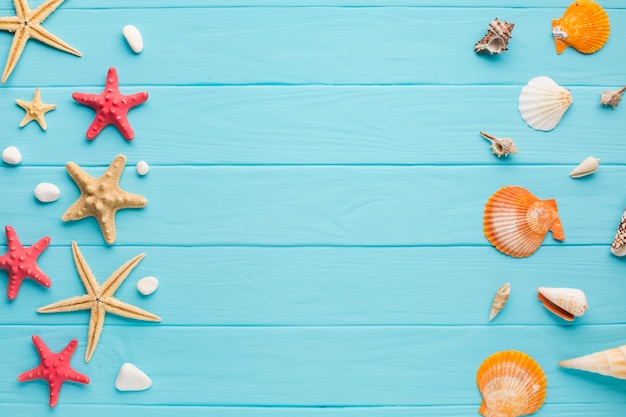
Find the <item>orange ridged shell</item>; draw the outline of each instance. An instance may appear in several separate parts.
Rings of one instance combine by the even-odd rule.
[[[502,252],[513,257],[527,257],[533,254],[541,245],[548,231],[552,232],[554,239],[561,241],[565,239],[555,199],[540,200],[527,190],[518,186],[506,186],[495,192],[486,203],[484,214],[484,233],[489,242]]]
[[[552,30],[557,54],[561,54],[569,45],[581,53],[588,54],[595,52],[602,48],[607,41],[610,33],[610,25],[608,16],[604,9],[596,2],[589,0],[577,0],[570,4],[561,18],[552,21]]]
[[[512,350],[493,353],[481,365],[478,370],[476,379],[478,387],[483,399],[478,412],[485,417],[501,416],[514,417],[523,416],[535,413],[543,404],[546,394],[546,378],[542,369],[533,358],[523,352]]]

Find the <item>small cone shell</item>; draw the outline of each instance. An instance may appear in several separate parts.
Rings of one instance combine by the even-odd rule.
[[[478,412],[485,417],[501,416],[512,417],[529,415],[537,411],[543,404],[546,394],[546,377],[540,366],[528,355],[519,351],[507,351],[497,352],[486,359],[479,368],[477,374],[477,385],[483,399]]]
[[[555,200],[540,200],[524,188],[516,186],[506,186],[497,191],[489,199],[486,204],[483,219],[485,236],[493,246],[500,251],[513,257],[527,257],[533,254],[541,245],[548,231],[552,232],[554,239],[559,240],[565,239]]]
[[[622,96],[626,90],[626,86],[618,90],[606,90],[601,93],[601,97],[600,104],[603,104],[605,107],[610,105],[614,109],[621,102]]]
[[[475,52],[481,54],[500,54],[507,49],[508,41],[511,37],[511,33],[513,29],[514,25],[505,21],[501,22],[497,18],[489,23],[487,34],[475,44]]]
[[[491,308],[489,317],[489,321],[492,321],[500,312],[504,307],[509,297],[510,293],[510,283],[507,282],[499,288],[494,297]]]
[[[520,114],[524,121],[533,129],[544,131],[550,131],[556,127],[574,100],[569,90],[559,85],[553,80],[546,76],[539,76],[530,80],[523,88],[520,94],[518,102],[518,106]]]
[[[575,178],[579,178],[585,176],[590,175],[594,173],[598,170],[600,160],[591,156],[581,162],[575,169],[570,172],[570,177]]]
[[[623,214],[611,247],[611,252],[616,256],[621,257],[626,255],[626,209]]]
[[[538,299],[543,302],[544,307],[553,313],[562,318],[569,321],[573,321],[575,317],[579,317],[584,314],[588,306],[585,294],[582,290],[571,288],[554,288],[538,287]]]
[[[558,365],[565,368],[575,369],[595,373],[620,379],[626,379],[626,345],[617,347],[572,359],[560,361]]]
[[[492,148],[492,153],[497,155],[499,159],[502,156],[507,156],[510,154],[517,154],[517,150],[515,145],[512,139],[508,138],[500,138],[487,133],[481,131],[480,134],[485,138],[491,142],[490,150]]]
[[[564,14],[560,19],[556,19],[552,21],[552,31],[557,54],[561,54],[569,45],[581,53],[588,54],[595,52],[602,48],[607,41],[610,33],[610,25],[608,16],[604,9],[596,2],[589,0],[576,0],[567,8]]]

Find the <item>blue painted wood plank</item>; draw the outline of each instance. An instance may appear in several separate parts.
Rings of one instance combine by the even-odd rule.
[[[574,246],[565,248],[546,247],[525,261],[508,258],[489,247],[387,248],[138,247],[111,247],[88,246],[80,248],[94,273],[101,283],[120,265],[141,252],[147,255],[115,294],[118,298],[160,315],[165,326],[208,325],[248,326],[391,325],[487,325],[488,312],[496,289],[508,281],[512,287],[512,294],[506,307],[490,326],[513,325],[560,325],[585,326],[626,323],[626,288],[622,285],[624,262],[610,254],[607,247]],[[86,332],[88,313],[54,314],[37,314],[36,308],[86,292],[77,276],[69,247],[50,247],[40,258],[40,268],[51,277],[53,284],[49,290],[26,279],[16,300],[10,302],[4,295],[0,303],[0,324],[51,326],[71,324],[80,326],[79,334]],[[580,288],[586,293],[589,310],[570,324],[547,312],[536,299],[538,286]],[[161,287],[150,297],[141,296],[134,286],[143,276],[157,276]],[[111,317],[107,319],[110,324],[136,326],[138,322]],[[0,291],[5,294],[6,271],[0,271]]]
[[[563,84],[604,85],[622,85],[623,77],[619,70],[624,60],[619,41],[610,39],[606,46],[591,57],[569,50],[557,57],[551,34],[551,20],[560,16],[554,9],[440,8],[316,8],[191,8],[100,10],[66,10],[52,14],[45,27],[82,52],[82,58],[65,54],[36,42],[29,43],[6,86],[47,86],[102,85],[108,66],[116,66],[120,73],[120,81],[129,85],[185,85],[384,84],[389,85],[428,84],[447,85],[524,83],[536,75],[553,75]],[[473,49],[475,42],[485,34],[487,23],[497,16],[516,23],[515,34],[505,55],[494,57],[477,56]],[[130,51],[121,34],[121,26],[132,21],[139,22],[147,47],[138,57]],[[626,27],[626,10],[612,10],[611,15],[616,39],[621,38],[620,27]],[[2,32],[0,36],[0,57],[7,56],[12,35]],[[163,30],[170,27],[172,22],[186,22],[184,31]],[[447,30],[441,28],[442,13],[445,19]]]
[[[623,409],[626,396],[623,380],[560,369],[556,361],[623,344],[625,325],[583,326],[574,329],[570,326],[473,326],[327,327],[204,327],[106,326],[105,332],[90,364],[82,363],[85,335],[83,326],[2,326],[0,345],[6,364],[0,368],[0,403],[18,403],[47,402],[47,386],[43,383],[18,383],[15,379],[19,373],[36,365],[39,361],[30,339],[31,334],[39,334],[53,349],[63,347],[72,336],[78,338],[79,344],[72,366],[91,377],[89,386],[65,385],[61,400],[65,404],[240,406],[479,406],[480,395],[475,385],[475,374],[481,362],[493,352],[505,349],[516,349],[528,353],[543,367],[550,388],[545,404],[581,403],[610,405],[615,410]],[[113,384],[120,365],[127,361],[133,362],[151,376],[153,384],[149,391],[132,394],[116,392]]]

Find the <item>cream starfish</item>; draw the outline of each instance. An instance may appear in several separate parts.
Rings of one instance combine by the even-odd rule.
[[[34,10],[31,10],[26,0],[14,0],[15,16],[0,17],[0,30],[14,33],[14,35],[6,65],[0,82],[4,83],[8,78],[18,61],[28,40],[32,38],[55,48],[78,56],[82,56],[80,52],[52,34],[42,27],[41,24],[54,10],[62,4],[65,0],[48,0],[43,3]]]
[[[91,310],[89,325],[85,362],[89,362],[95,350],[102,332],[106,313],[109,313],[132,319],[148,321],[161,321],[160,317],[132,305],[123,302],[112,296],[131,272],[143,258],[144,254],[137,255],[111,274],[104,283],[100,286],[79,249],[75,241],[72,241],[72,252],[77,271],[86,291],[85,295],[69,298],[40,308],[36,311],[43,313],[68,312],[83,310]]]
[[[44,116],[46,113],[56,108],[56,104],[46,104],[41,101],[40,93],[40,89],[36,88],[33,100],[29,102],[22,100],[16,99],[16,104],[23,108],[26,112],[26,113],[19,126],[22,127],[31,121],[35,120],[44,131],[47,128]]]
[[[126,158],[120,153],[111,163],[104,174],[97,179],[88,174],[76,164],[72,162],[67,163],[66,168],[69,174],[79,188],[81,193],[80,197],[70,206],[62,216],[62,221],[79,220],[91,216],[96,217],[106,243],[111,244],[115,242],[116,237],[115,214],[118,210],[128,208],[141,208],[147,206],[147,200],[142,196],[124,191],[119,186],[120,178],[124,169]]]

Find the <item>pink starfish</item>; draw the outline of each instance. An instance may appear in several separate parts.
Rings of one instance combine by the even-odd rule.
[[[111,124],[116,127],[127,141],[131,141],[134,137],[134,132],[128,121],[127,116],[128,110],[144,102],[148,99],[148,92],[141,92],[130,95],[124,95],[120,93],[118,83],[118,77],[115,67],[110,67],[108,71],[105,88],[103,92],[99,94],[92,94],[76,92],[72,94],[73,99],[82,104],[92,108],[97,112],[94,120],[86,133],[87,140],[92,140],[101,132],[103,128]]]
[[[9,301],[16,298],[22,283],[25,278],[29,277],[45,287],[50,287],[51,281],[49,277],[40,270],[36,263],[39,256],[47,247],[50,241],[50,237],[46,236],[30,247],[24,248],[20,242],[14,229],[10,226],[6,226],[6,232],[8,251],[4,255],[0,256],[0,269],[6,269],[8,272],[8,285],[7,294]]]
[[[74,370],[70,365],[71,357],[74,353],[78,344],[76,339],[72,339],[68,344],[60,353],[53,353],[39,337],[33,334],[32,339],[40,357],[40,364],[36,367],[19,375],[17,381],[22,382],[38,379],[45,379],[49,386],[50,396],[50,407],[54,407],[58,402],[61,386],[65,381],[69,381],[84,384],[89,384],[89,377]]]

